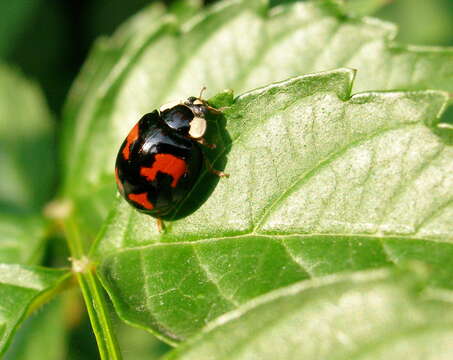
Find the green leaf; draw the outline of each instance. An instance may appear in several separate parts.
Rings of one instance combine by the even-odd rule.
[[[262,360],[273,359],[349,359],[374,359],[399,360],[404,358],[419,359],[450,359],[453,355],[453,303],[424,298],[419,292],[420,282],[406,275],[382,271],[336,276],[300,283],[275,291],[244,305],[235,311],[225,315],[211,323],[198,335],[172,352],[165,359],[203,360],[212,359],[258,359]]]
[[[432,284],[452,287],[453,230],[451,223],[453,208],[452,156],[453,151],[451,130],[439,128],[438,121],[449,99],[448,94],[439,91],[389,92],[360,93],[350,97],[354,72],[346,69],[298,77],[246,93],[238,97],[225,112],[209,142],[217,144],[228,152],[218,158],[217,166],[226,163],[225,170],[231,178],[219,180],[204,172],[193,191],[194,198],[210,195],[198,210],[183,219],[166,223],[167,232],[158,234],[153,218],[140,214],[120,198],[100,237],[96,253],[101,262],[100,275],[121,317],[131,323],[157,332],[169,341],[185,339],[216,317],[259,295],[300,280],[342,271],[374,268],[411,259],[427,262],[433,267]],[[226,130],[222,130],[222,122],[226,122]]]
[[[5,360],[34,360],[38,359],[55,360],[68,359],[65,357],[66,349],[66,331],[65,324],[66,320],[62,299],[58,299],[46,305],[38,312],[33,316],[28,319],[17,333],[10,347],[5,355]]]
[[[7,67],[0,64],[0,173],[2,177],[0,184],[0,210],[10,212],[11,210],[22,211],[38,210],[50,198],[54,190],[55,162],[54,134],[53,122],[43,96],[38,87]]]
[[[203,0],[174,0],[170,3],[169,12],[177,17],[179,23],[182,23],[186,21],[191,19],[196,13],[200,11],[203,5]]]
[[[67,271],[15,265],[0,264],[0,356],[3,354],[19,324],[24,320],[25,316],[42,303],[54,292],[71,276]]]
[[[334,5],[296,2],[267,9],[262,1],[221,1],[179,27],[174,16],[163,16],[160,11],[146,10],[121,31],[124,35],[118,46],[116,38],[102,42],[102,49],[94,52],[73,90],[66,111],[64,150],[65,167],[64,194],[74,201],[75,215],[85,236],[94,237],[112,205],[114,192],[113,169],[116,153],[127,132],[141,116],[166,102],[198,93],[203,84],[208,87],[208,93],[212,95],[226,88],[232,88],[237,93],[272,82],[307,73],[346,66],[359,70],[354,90],[421,89],[432,88],[453,91],[453,50],[438,48],[419,48],[394,44],[392,40],[396,34],[395,26],[373,19],[351,19],[338,12]]]
[[[37,264],[41,259],[43,252],[46,235],[45,226],[45,222],[37,217],[33,216],[0,213],[0,263],[10,263],[33,264]]]

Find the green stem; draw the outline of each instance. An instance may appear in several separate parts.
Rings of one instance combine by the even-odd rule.
[[[121,360],[122,356],[115,336],[109,314],[109,309],[105,297],[104,291],[95,273],[95,269],[90,260],[86,257],[77,226],[72,219],[67,219],[64,225],[67,236],[68,247],[71,253],[74,273],[80,286],[87,309],[93,331],[95,335],[100,355],[102,360]]]
[[[109,316],[107,304],[104,295],[103,290],[96,276],[91,270],[87,272],[77,274],[77,278],[79,282],[88,312],[93,330],[96,337],[101,359],[112,360],[119,360],[122,358]]]
[[[63,224],[69,249],[72,257],[76,259],[80,259],[85,255],[84,249],[80,235],[77,225],[72,218],[67,218]]]

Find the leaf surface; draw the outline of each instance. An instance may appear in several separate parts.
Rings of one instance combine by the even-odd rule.
[[[67,107],[64,144],[65,174],[65,194],[74,201],[77,219],[84,234],[94,237],[111,207],[115,190],[113,178],[114,159],[121,143],[131,127],[141,116],[166,102],[196,94],[204,84],[208,87],[208,94],[212,95],[226,88],[232,88],[237,93],[293,76],[345,66],[359,70],[354,87],[354,91],[398,89],[408,90],[432,88],[453,91],[453,50],[438,48],[419,48],[394,44],[392,40],[396,33],[394,26],[374,19],[353,19],[346,16],[328,1],[324,5],[308,2],[297,2],[270,8],[264,6],[263,1],[222,1],[179,27],[173,16],[164,16],[161,9],[146,10],[122,29],[119,35],[110,41],[103,41],[88,62],[73,92]]]
[[[67,272],[62,270],[53,270],[41,268],[15,265],[0,264],[0,355],[3,354],[19,324],[23,321],[26,315],[47,299],[47,297],[61,285],[71,275]]]
[[[448,359],[453,356],[453,346],[451,340],[453,333],[453,303],[423,298],[419,293],[419,284],[408,276],[380,270],[364,273],[337,276],[300,283],[273,292],[249,302],[238,309],[221,317],[210,324],[199,334],[168,355],[164,359],[204,360],[249,359],[303,359],[398,360],[404,358],[431,360]]]
[[[451,259],[453,252],[452,242],[453,186],[453,152],[451,130],[439,128],[438,121],[449,100],[448,93],[433,91],[360,93],[350,97],[354,72],[345,68],[334,71],[298,77],[239,95],[224,113],[225,131],[219,119],[212,140],[223,147],[228,178],[219,180],[210,174],[203,174],[193,192],[196,197],[210,195],[197,210],[185,218],[167,223],[167,232],[158,234],[154,218],[139,214],[121,199],[110,216],[98,242],[96,255],[101,262],[100,273],[119,314],[129,322],[157,332],[172,342],[188,337],[218,316],[261,294],[304,279],[342,271],[374,268],[411,259],[424,261],[433,267],[432,284],[453,287]],[[223,164],[221,154],[216,164]]]

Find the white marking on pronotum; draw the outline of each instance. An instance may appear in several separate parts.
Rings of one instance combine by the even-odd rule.
[[[203,137],[206,131],[207,126],[206,121],[204,118],[200,117],[194,117],[190,123],[190,127],[189,134],[190,137],[195,139],[199,139]]]

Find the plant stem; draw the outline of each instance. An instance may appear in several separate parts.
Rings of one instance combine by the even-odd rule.
[[[104,295],[103,290],[96,276],[92,271],[87,271],[89,272],[76,274],[79,282],[88,312],[92,327],[95,334],[100,354],[102,360],[119,360],[122,358],[109,316],[107,304]]]
[[[77,224],[75,222],[72,218],[69,218],[64,221],[63,226],[65,232],[68,245],[71,255],[75,259],[80,259],[85,255],[84,249],[78,228]]]
[[[121,360],[122,356],[114,333],[112,324],[110,319],[108,306],[105,297],[104,291],[95,273],[95,268],[92,263],[85,254],[83,246],[78,230],[77,226],[71,218],[65,220],[64,226],[67,237],[68,246],[71,253],[74,273],[80,286],[87,309],[93,331],[95,335],[101,359],[104,360]]]

